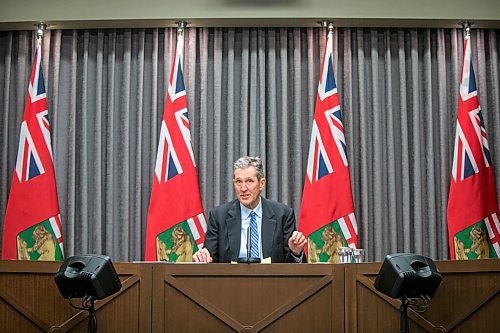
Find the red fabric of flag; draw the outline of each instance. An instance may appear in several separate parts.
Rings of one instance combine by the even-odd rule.
[[[21,125],[16,164],[14,169],[4,223],[2,249],[2,259],[53,260],[62,260],[63,254],[60,215],[51,146],[51,141],[46,94],[41,65],[41,51],[40,42],[38,42],[31,74],[24,112]]]
[[[173,261],[191,261],[193,253],[203,245],[206,228],[206,223],[200,196],[197,171],[191,142],[186,93],[183,76],[183,36],[181,32],[177,39],[177,46],[172,65],[164,113],[161,125],[159,142],[154,173],[150,203],[148,213],[146,239],[145,260],[154,261],[158,260]]]
[[[347,156],[347,151],[338,93],[333,70],[333,32],[329,31],[320,75],[308,157],[307,170],[299,219],[299,228],[309,239],[308,245],[309,259],[311,263],[311,245],[323,249],[325,253],[328,242],[325,240],[335,234],[342,237],[340,246],[358,247],[357,225],[354,213],[354,209]],[[329,253],[323,260],[319,257],[318,261],[330,261],[334,253]],[[315,243],[311,243],[312,234],[320,232]],[[332,225],[330,230],[319,230],[327,225]],[[317,254],[321,254],[320,249]]]
[[[468,32],[464,42],[464,56],[460,86],[452,171],[447,213],[450,253],[451,259],[461,259],[494,258],[500,255],[499,243],[500,237],[499,211],[491,156],[481,110],[478,99],[476,83],[472,62],[470,39]]]

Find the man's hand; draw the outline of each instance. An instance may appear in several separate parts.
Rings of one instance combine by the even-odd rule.
[[[205,248],[202,248],[193,255],[193,261],[196,262],[202,262],[211,263],[213,260],[211,256],[209,251]]]
[[[302,252],[307,242],[306,238],[302,233],[298,231],[294,231],[292,235],[289,239],[288,242],[288,246],[294,255],[299,256]]]

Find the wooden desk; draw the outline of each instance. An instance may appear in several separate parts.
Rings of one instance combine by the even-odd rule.
[[[54,281],[54,276],[61,266],[62,262],[0,261],[0,332],[83,332],[87,332],[88,318],[88,312],[74,309],[61,296]],[[105,299],[95,303],[98,328],[98,332],[151,332],[151,301],[152,265],[143,265],[127,263],[114,263],[123,285],[119,292]],[[81,306],[80,299],[76,299],[72,302],[77,306]]]
[[[391,299],[377,292],[373,284],[382,263],[346,264],[342,265],[316,264],[281,264],[265,265],[126,263],[114,263],[124,287],[118,293],[96,303],[98,332],[341,332],[399,332],[399,301]],[[409,310],[410,332],[498,332],[498,310],[500,306],[500,260],[436,261],[436,265],[444,278],[428,310],[422,314]],[[56,262],[0,261],[0,332],[87,332],[88,312],[75,310],[61,297],[53,278],[62,263]],[[74,304],[80,306],[79,300],[73,300]]]
[[[410,333],[427,332],[500,332],[498,319],[500,306],[500,259],[487,259],[468,261],[435,261],[437,268],[442,275],[441,284],[428,309],[423,313],[418,313],[408,308],[409,328]],[[365,263],[367,264],[346,265],[346,319],[346,332],[352,333],[359,332],[400,332],[400,301],[388,297],[376,291],[373,285],[381,265],[377,263]]]
[[[319,265],[297,264],[249,265],[211,264],[209,265],[166,265],[155,268],[153,279],[155,293],[153,295],[153,332],[323,332],[344,332],[344,267],[340,265]]]

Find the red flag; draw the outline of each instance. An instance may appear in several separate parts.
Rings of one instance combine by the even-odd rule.
[[[478,99],[475,77],[472,64],[470,41],[470,36],[468,31],[464,43],[464,55],[459,95],[457,120],[451,181],[447,213],[450,253],[451,259],[497,258],[500,254],[499,242],[500,236],[499,210],[491,156],[488,144],[486,132]]]
[[[319,83],[312,129],[308,158],[307,170],[299,219],[299,228],[308,238],[308,262],[338,262],[337,247],[347,246],[355,248],[358,246],[357,227],[354,210],[347,157],[347,152],[338,93],[333,71],[333,33],[331,30],[328,34]]]
[[[2,259],[54,260],[63,260],[63,248],[61,232],[61,224],[52,154],[50,132],[46,94],[41,65],[41,49],[39,41],[36,50],[20,132],[17,157],[5,216],[2,247]]]
[[[161,128],[148,215],[146,238],[146,247],[145,260],[192,261],[192,256],[203,244],[206,225],[199,189],[197,171],[192,148],[187,106],[187,100],[183,77],[183,36],[181,32],[177,39],[177,46],[172,66]]]

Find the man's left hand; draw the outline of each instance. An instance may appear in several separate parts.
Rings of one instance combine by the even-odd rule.
[[[294,255],[299,256],[300,256],[307,242],[307,240],[305,236],[299,231],[294,231],[288,241],[288,246]]]

